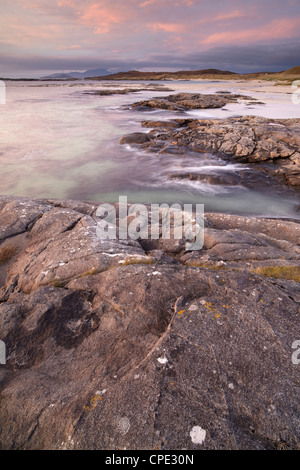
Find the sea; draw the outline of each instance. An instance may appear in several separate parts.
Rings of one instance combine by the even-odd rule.
[[[120,196],[126,196],[129,203],[194,203],[204,204],[205,211],[265,217],[300,218],[299,202],[293,191],[281,191],[263,188],[250,189],[240,185],[214,185],[206,182],[169,178],[170,174],[194,171],[207,173],[234,172],[249,169],[248,165],[228,163],[211,154],[186,153],[182,155],[163,153],[151,153],[129,145],[120,145],[118,141],[122,135],[134,132],[150,132],[140,124],[145,120],[168,120],[176,118],[217,119],[236,116],[255,115],[276,118],[300,117],[300,106],[293,105],[290,93],[282,94],[276,93],[276,87],[264,95],[259,86],[246,90],[246,95],[266,101],[265,105],[246,105],[242,103],[229,104],[222,109],[195,110],[184,112],[174,112],[166,110],[139,111],[131,107],[131,103],[157,96],[164,96],[181,91],[208,93],[223,91],[245,92],[242,84],[220,81],[164,81],[160,82],[98,81],[89,80],[77,81],[7,81],[5,83],[6,100],[0,106],[0,194],[37,198],[71,199],[98,202],[117,202]],[[130,87],[147,89],[133,93],[102,96],[93,93],[98,90],[115,90]],[[166,87],[166,91],[153,91],[155,86]]]

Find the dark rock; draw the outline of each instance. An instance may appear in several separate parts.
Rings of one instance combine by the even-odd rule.
[[[256,188],[259,189],[269,187],[280,189],[281,185],[276,183],[273,178],[271,178],[266,169],[261,167],[253,166],[253,169],[245,169],[230,171],[224,171],[215,169],[213,173],[199,172],[192,171],[188,173],[186,172],[180,172],[169,174],[168,178],[173,180],[180,179],[178,180],[202,181],[212,185],[233,186],[241,185],[247,188],[252,189]],[[166,147],[164,151],[172,153],[172,149]],[[180,148],[176,147],[177,153],[180,153]],[[174,149],[173,153],[175,153]]]
[[[166,147],[168,142],[180,149],[186,149],[196,152],[211,152],[226,160],[250,164],[255,163],[255,171],[269,176],[279,183],[297,188],[300,186],[300,119],[273,120],[259,117],[248,116],[240,118],[230,118],[223,120],[189,120],[185,122],[181,120],[172,121],[172,125],[169,130],[165,124],[160,127],[154,126],[151,134],[154,141],[148,144],[144,142],[144,148],[151,151],[154,144],[163,138]],[[177,122],[181,126],[173,130],[173,122]],[[144,126],[151,127],[151,121],[147,121]]]
[[[231,173],[227,174],[222,173],[216,174],[196,173],[195,172],[191,173],[174,173],[167,176],[171,179],[187,179],[191,181],[204,181],[210,184],[215,185],[236,185],[241,184],[241,177],[237,174]]]
[[[86,94],[100,96],[104,96],[125,94],[132,93],[137,91],[139,90],[123,89],[118,89],[116,90],[97,90],[87,91],[82,94]]]
[[[122,137],[119,139],[119,143],[122,144],[141,144],[146,143],[151,141],[151,135],[145,133],[141,133],[135,132]]]
[[[132,104],[132,107],[137,107],[141,109],[145,109],[149,108],[179,111],[190,109],[197,109],[220,108],[229,103],[234,103],[240,100],[249,101],[253,102],[253,98],[247,96],[230,94],[226,93],[220,94],[202,94],[182,93],[178,93],[164,97],[154,98],[153,99],[140,101]]]
[[[159,91],[166,92],[173,91],[173,90],[163,86],[154,86],[148,85],[148,86],[137,88],[112,89],[108,89],[96,90],[85,91],[84,94],[96,95],[101,96],[118,95],[122,94],[121,95],[133,93],[137,93],[143,91],[148,91],[161,92]]]
[[[154,128],[158,127],[163,129],[164,128],[168,129],[171,128],[178,128],[179,126],[180,125],[176,122],[168,121],[143,121],[142,124],[143,127],[147,127]]]

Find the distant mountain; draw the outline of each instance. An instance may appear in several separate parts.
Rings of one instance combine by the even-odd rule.
[[[102,80],[181,80],[206,79],[237,79],[241,78],[246,79],[268,79],[279,80],[300,78],[300,66],[297,66],[285,71],[277,72],[234,73],[234,72],[215,69],[207,69],[191,71],[162,72],[143,72],[134,70],[123,72],[119,72],[112,74],[106,69],[93,69],[82,72],[57,73],[43,77],[40,79],[55,80],[85,79]]]
[[[279,72],[262,72],[240,73],[215,69],[208,69],[189,71],[163,72],[165,71],[157,72],[143,72],[135,70],[124,72],[120,72],[109,75],[88,77],[87,79],[100,80],[193,80],[197,79],[220,80],[247,79],[275,80],[281,80],[292,81],[298,78],[300,79],[300,66],[296,66],[288,70]]]
[[[55,73],[50,75],[41,77],[41,79],[52,80],[57,80],[70,79],[74,78],[71,74],[59,73]]]
[[[108,69],[99,68],[98,69],[94,69],[88,70],[84,72],[72,72],[68,74],[75,78],[87,78],[100,75],[105,76],[110,74],[110,71],[106,70]]]
[[[100,76],[98,75],[104,76],[108,75],[111,73],[107,70],[102,68],[88,70],[84,72],[77,72],[61,73],[57,73],[46,76],[40,77],[43,79],[53,80],[58,79],[70,79],[74,78],[78,79],[89,78],[95,76]]]
[[[87,78],[100,80],[104,79],[115,80],[159,80],[170,79],[181,80],[189,79],[213,76],[215,77],[220,76],[234,76],[238,74],[228,71],[224,71],[216,69],[205,69],[203,70],[191,71],[187,71],[165,72],[164,71],[158,72],[142,72],[134,70],[125,72],[119,72],[114,74],[102,76],[92,76]]]

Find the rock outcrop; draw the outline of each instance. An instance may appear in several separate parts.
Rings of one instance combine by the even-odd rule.
[[[125,88],[120,88],[112,89],[110,88],[106,89],[85,91],[84,94],[88,94],[101,96],[118,95],[124,95],[132,93],[137,93],[143,91],[164,92],[169,92],[173,91],[172,89],[168,88],[165,86],[145,85],[144,87],[135,87],[133,86]]]
[[[7,363],[0,366],[1,387],[0,440],[2,449],[280,449],[299,449],[299,365],[292,361],[293,343],[300,338],[299,320],[300,306],[299,269],[300,265],[299,222],[291,220],[260,219],[218,214],[205,214],[204,247],[197,251],[186,251],[184,240],[100,240],[96,233],[96,204],[87,202],[40,200],[0,197],[0,268],[2,283],[0,298],[0,339],[6,343]]]
[[[188,151],[201,153],[210,152],[230,161],[251,164],[256,173],[270,176],[281,184],[299,188],[300,184],[300,119],[287,119],[275,120],[258,117],[246,116],[238,118],[230,118],[223,120],[209,120],[179,119],[174,120],[170,123],[145,121],[141,125],[152,129],[147,135],[149,140],[145,137],[144,148],[149,151],[158,152],[181,153]],[[137,143],[132,138],[132,143]],[[120,143],[124,143],[121,138]]]
[[[216,94],[203,94],[181,93],[171,95],[164,97],[159,97],[148,100],[140,101],[132,104],[132,108],[147,109],[151,108],[158,109],[162,109],[176,111],[184,111],[190,109],[197,109],[220,108],[224,107],[226,104],[231,103],[243,102],[252,103],[257,101],[257,100],[248,96],[228,93],[222,93]]]

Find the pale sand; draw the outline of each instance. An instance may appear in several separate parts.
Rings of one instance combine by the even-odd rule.
[[[242,90],[247,91],[251,91],[265,93],[272,93],[287,94],[293,92],[291,85],[276,85],[275,87],[275,82],[266,81],[258,80],[234,80],[230,81],[226,80],[206,80],[198,79],[190,82],[182,83],[175,81],[170,81],[166,82],[168,87],[175,89],[185,90],[187,91],[195,89],[195,82],[197,82],[197,88],[202,91],[206,90],[210,90],[212,88],[217,88],[221,90],[240,91]]]
[[[235,104],[228,104],[224,109],[192,111],[188,113],[195,117],[222,118],[240,115],[254,115],[277,119],[300,118],[300,87],[297,99],[299,104],[294,104],[292,98],[295,90],[290,86],[282,85],[274,86],[274,82],[266,82],[258,80],[248,81],[249,80],[227,81],[194,80],[196,81],[183,83],[173,81],[169,81],[165,84],[176,92],[214,93],[218,91],[229,91],[232,93],[250,96],[266,104],[264,105],[252,104],[248,107],[242,102]]]

